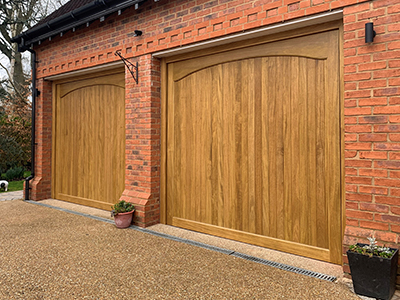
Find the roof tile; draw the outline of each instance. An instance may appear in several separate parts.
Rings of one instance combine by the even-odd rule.
[[[68,13],[74,10],[92,2],[95,2],[92,0],[71,0],[65,4],[55,11],[45,18],[38,22],[35,26],[35,27],[42,24],[46,23],[58,17]]]

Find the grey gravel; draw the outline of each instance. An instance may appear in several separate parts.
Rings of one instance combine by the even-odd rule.
[[[61,211],[28,203],[18,200],[0,202],[0,299],[336,299],[359,299],[346,286],[284,271],[241,259],[129,229],[121,230],[110,224]]]

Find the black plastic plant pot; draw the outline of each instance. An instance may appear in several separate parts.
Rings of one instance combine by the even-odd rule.
[[[350,269],[355,293],[361,295],[384,300],[390,300],[395,291],[396,285],[397,266],[398,260],[398,249],[390,248],[390,250],[395,250],[394,254],[390,259],[375,256],[371,257],[351,251],[347,251]],[[363,246],[367,244],[358,244],[356,245]]]

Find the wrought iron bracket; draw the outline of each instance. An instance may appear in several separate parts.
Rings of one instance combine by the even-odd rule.
[[[122,56],[120,52],[118,51],[116,51],[115,54],[117,57],[118,55],[127,67],[136,83],[137,85],[138,83],[138,62],[135,63],[135,64],[131,62]]]

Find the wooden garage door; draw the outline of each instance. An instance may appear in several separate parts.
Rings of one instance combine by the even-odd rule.
[[[56,85],[54,145],[54,171],[53,198],[109,210],[112,203],[117,203],[124,189],[125,149],[125,94],[124,73],[103,75],[98,73],[97,77],[61,83]]]
[[[341,263],[342,216],[341,201],[341,151],[338,40],[338,30],[289,39],[182,61],[168,63],[166,170],[167,223],[176,226],[255,244],[336,263]]]

